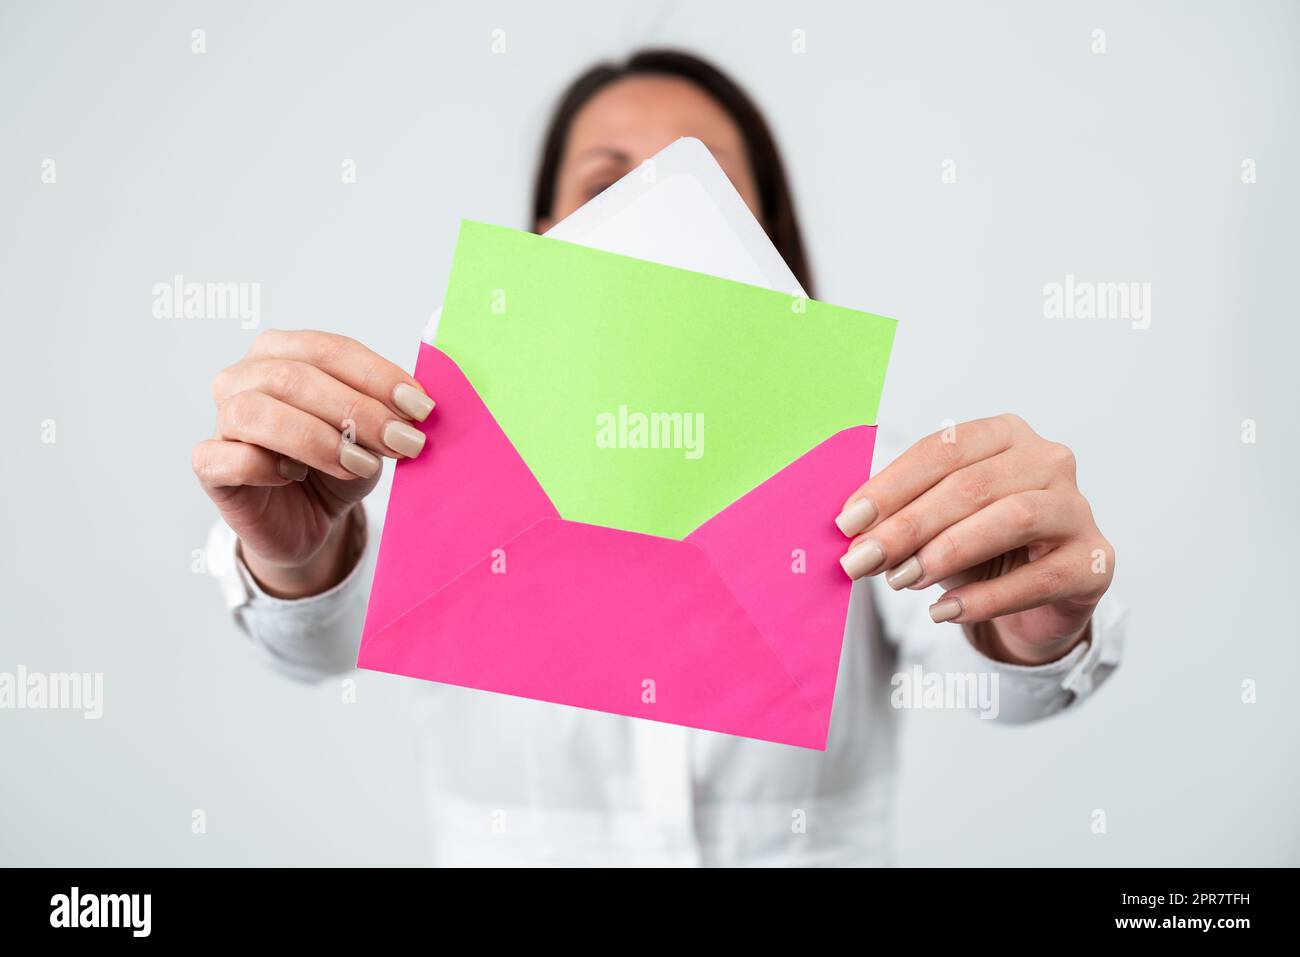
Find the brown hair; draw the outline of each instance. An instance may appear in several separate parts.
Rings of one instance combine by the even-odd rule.
[[[622,64],[602,63],[592,67],[575,79],[559,100],[546,133],[534,188],[533,213],[534,223],[552,217],[556,181],[570,126],[577,113],[599,91],[618,80],[640,74],[666,75],[687,80],[712,96],[731,116],[740,129],[758,189],[762,224],[771,240],[808,295],[812,295],[812,279],[794,209],[792,196],[775,141],[759,109],[738,84],[710,63],[690,54],[671,50],[647,50],[636,53]]]

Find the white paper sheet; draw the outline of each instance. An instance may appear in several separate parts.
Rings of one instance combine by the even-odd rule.
[[[720,166],[700,140],[688,137],[676,140],[544,233],[547,237],[801,296],[805,292]],[[429,321],[422,339],[433,343],[440,313],[437,309]]]

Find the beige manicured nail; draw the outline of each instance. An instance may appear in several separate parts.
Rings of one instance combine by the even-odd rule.
[[[918,557],[913,556],[894,569],[888,572],[885,577],[888,584],[893,590],[901,590],[919,581],[923,575],[923,569]]]
[[[418,421],[424,422],[435,406],[433,399],[421,391],[405,383],[401,383],[395,387],[393,395],[394,404],[403,413]]]
[[[884,553],[882,547],[874,541],[867,540],[850,549],[840,560],[843,569],[850,578],[857,579],[871,572],[880,566],[884,560]]]
[[[877,509],[869,499],[861,498],[848,505],[835,520],[836,524],[845,535],[850,537],[858,535],[868,527],[874,520],[877,514]]]
[[[305,480],[308,472],[308,467],[297,461],[287,457],[281,456],[278,465],[278,470],[281,477],[291,481],[300,482]]]
[[[960,600],[956,598],[947,598],[932,605],[929,610],[933,622],[940,623],[949,621],[959,616],[962,612],[962,606]]]
[[[360,477],[367,478],[374,476],[381,467],[381,460],[364,449],[351,442],[342,442],[339,457],[340,464],[347,470]]]
[[[425,444],[426,438],[425,434],[406,423],[394,420],[389,422],[386,426],[383,433],[383,441],[392,450],[406,457],[413,457],[419,454]]]

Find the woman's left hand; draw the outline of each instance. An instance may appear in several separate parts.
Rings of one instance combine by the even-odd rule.
[[[965,624],[994,657],[1020,664],[1039,664],[1064,656],[1086,633],[1094,607],[1113,578],[1114,550],[1094,523],[1090,506],[1076,486],[1074,454],[1065,446],[1041,438],[1018,416],[1007,414],[953,426],[919,441],[850,497],[836,522],[847,536],[855,536],[840,563],[853,579],[885,572],[890,587],[921,589],[940,582],[947,591],[929,608],[934,621]],[[991,634],[980,630],[981,623],[991,623]]]

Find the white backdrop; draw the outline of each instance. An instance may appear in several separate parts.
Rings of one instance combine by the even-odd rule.
[[[423,863],[429,854],[411,741],[397,703],[398,678],[359,674],[357,704],[342,704],[338,684],[299,688],[263,670],[226,618],[212,582],[192,569],[214,512],[190,475],[189,448],[212,429],[209,382],[255,335],[234,320],[161,320],[151,314],[153,284],[173,277],[261,283],[262,326],[343,330],[409,367],[428,312],[440,300],[460,216],[523,227],[541,124],[564,82],[594,59],[648,45],[683,45],[731,69],[766,109],[787,156],[822,298],[901,320],[881,416],[918,436],[955,421],[1011,409],[1078,453],[1081,484],[1119,555],[1116,590],[1132,611],[1127,661],[1112,683],[1078,713],[1026,729],[996,729],[962,714],[910,713],[904,732],[898,846],[904,864],[1300,864],[1296,601],[1295,402],[1300,7],[1293,3],[707,4],[395,4],[55,3],[7,0],[0,10],[0,247],[5,312],[0,670],[104,672],[104,715],[0,710],[0,864]],[[1045,318],[1043,286],[1066,279],[1151,283],[1151,321]],[[193,810],[207,813],[207,834],[191,833]],[[340,182],[344,161],[356,161],[356,183]],[[206,53],[192,52],[193,30],[205,30]],[[1105,810],[1106,834],[1093,833],[1094,810]]]

